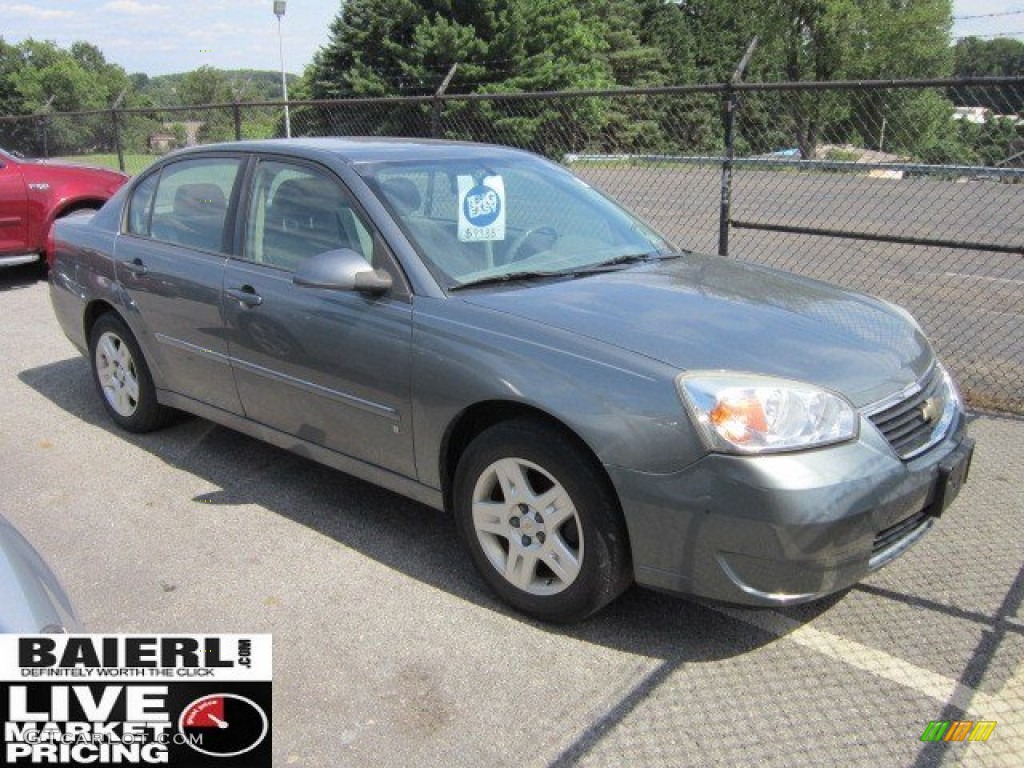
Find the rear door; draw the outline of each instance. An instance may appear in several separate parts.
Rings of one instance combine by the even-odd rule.
[[[125,231],[118,239],[116,253],[117,276],[130,298],[133,311],[128,317],[157,370],[158,386],[231,413],[242,413],[229,362],[221,312],[222,282],[227,255],[232,248],[233,222],[232,207],[237,196],[244,163],[242,155],[212,155],[170,163],[141,182],[132,192]]]
[[[410,477],[415,477],[412,446],[410,378],[411,306],[404,281],[383,241],[340,180],[321,166],[267,158],[256,164],[249,183],[241,256],[229,260],[225,272],[224,314],[238,390],[248,418],[316,444]],[[353,248],[374,266],[390,271],[396,287],[383,296],[296,286],[291,277],[306,258],[338,248]]]
[[[0,253],[20,253],[26,251],[27,225],[27,196],[24,179],[17,165],[0,153]]]

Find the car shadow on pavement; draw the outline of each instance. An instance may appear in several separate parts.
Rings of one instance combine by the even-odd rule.
[[[45,267],[39,262],[15,266],[0,268],[0,292],[22,288],[30,287],[45,278]]]
[[[123,432],[112,424],[98,399],[86,360],[77,356],[20,372],[18,379],[71,415],[146,451],[175,468],[195,475],[220,489],[192,499],[205,505],[255,504],[313,530],[409,576],[490,611],[497,612],[549,632],[665,661],[634,693],[639,696],[682,664],[728,658],[775,641],[778,637],[695,602],[634,588],[590,620],[571,626],[543,624],[516,613],[494,597],[475,572],[447,515],[368,483],[202,419],[184,416],[170,428],[141,436]],[[807,622],[834,602],[821,601],[817,610],[803,616]]]

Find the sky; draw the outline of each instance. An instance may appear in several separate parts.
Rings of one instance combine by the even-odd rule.
[[[99,46],[107,60],[123,66],[129,73],[141,72],[152,75],[189,71],[203,65],[224,69],[280,70],[277,25],[272,0],[73,0],[55,3],[43,0],[14,0],[7,8],[0,23],[0,36],[10,44],[30,38],[54,41],[65,48],[77,40],[85,40]],[[288,0],[282,27],[286,71],[299,75],[310,62],[316,50],[327,42],[330,24],[341,7],[340,0]],[[954,36],[974,35],[985,36],[1005,35],[1024,40],[1024,0],[954,0],[954,16],[1020,13],[954,21]]]
[[[142,72],[150,76],[187,71],[206,65],[221,69],[256,69],[280,71],[278,25],[271,0],[66,0],[59,2],[43,0],[14,0],[1,15],[0,36],[11,45],[28,38],[51,40],[65,48],[78,39],[98,45],[107,61],[120,65],[129,73]],[[286,71],[299,75],[310,62],[316,50],[328,41],[329,27],[342,5],[339,0],[288,0],[281,26]]]
[[[954,17],[979,16],[983,18],[963,18],[954,20],[953,36],[958,37],[973,35],[988,38],[999,36],[1012,37],[1019,40],[1024,40],[1024,0],[954,0]]]

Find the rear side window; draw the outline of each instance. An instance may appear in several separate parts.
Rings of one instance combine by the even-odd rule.
[[[205,158],[183,161],[166,166],[160,174],[155,174],[144,181],[134,190],[129,206],[128,232],[167,242],[203,250],[226,253],[229,249],[229,239],[225,235],[228,205],[241,163],[238,158]]]

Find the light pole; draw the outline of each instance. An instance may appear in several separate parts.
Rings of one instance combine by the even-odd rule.
[[[274,0],[273,5],[273,11],[277,18],[278,26],[279,47],[281,66],[281,76],[284,105],[285,125],[285,133],[287,138],[291,137],[290,115],[288,101],[288,92],[283,51],[283,41],[281,27],[281,21],[286,11],[286,0]]]

